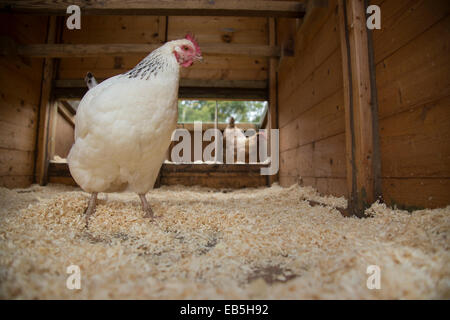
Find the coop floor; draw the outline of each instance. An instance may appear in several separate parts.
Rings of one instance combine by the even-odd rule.
[[[107,200],[101,194],[97,212],[92,217],[89,230],[85,229],[83,213],[89,195],[75,188],[51,185],[46,187],[33,186],[27,189],[15,190],[0,189],[0,298],[63,299],[81,298],[170,299],[233,299],[250,298],[287,299],[405,298],[450,298],[450,208],[409,212],[388,209],[378,204],[368,210],[374,217],[366,219],[345,218],[333,207],[345,205],[345,199],[321,197],[310,188],[293,187],[286,189],[276,186],[270,188],[217,191],[193,187],[164,187],[150,192],[147,196],[158,218],[155,223],[144,219],[138,196],[131,194],[110,194]],[[68,290],[66,267],[77,264],[81,270],[81,290]],[[366,269],[370,265],[380,266],[381,290],[368,290]],[[313,207],[304,198],[327,204]]]

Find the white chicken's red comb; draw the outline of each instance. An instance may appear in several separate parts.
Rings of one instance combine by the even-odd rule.
[[[189,33],[185,36],[185,40],[186,39],[192,42],[194,45],[196,52],[196,54],[201,56],[201,50],[199,45],[197,41],[194,36],[195,35],[193,35]]]

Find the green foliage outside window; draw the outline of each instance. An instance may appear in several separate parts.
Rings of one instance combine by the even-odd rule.
[[[263,101],[217,101],[218,107],[218,123],[227,123],[230,116],[234,117],[236,123],[260,123],[267,107],[267,102]],[[215,122],[215,113],[216,101],[196,100],[179,100],[178,105],[178,123],[191,123],[195,121],[210,122]]]

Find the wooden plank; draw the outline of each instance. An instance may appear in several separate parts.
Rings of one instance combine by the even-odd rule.
[[[0,176],[0,185],[5,187],[8,188],[22,188],[29,187],[33,182],[33,176],[31,175],[10,175],[6,176]]]
[[[414,178],[410,179],[404,178],[387,178],[382,180],[383,194],[385,195],[384,200],[391,206],[397,206],[398,208],[411,210],[423,208],[438,208],[450,205],[450,179],[430,178],[432,179]]]
[[[82,11],[81,25],[81,29],[77,30],[71,30],[64,26],[61,43],[72,44],[97,44],[120,43],[160,44],[164,42],[165,32],[165,17],[151,16],[86,16]]]
[[[310,177],[297,177],[286,175],[280,175],[280,185],[286,187],[291,186],[295,184],[299,184],[300,186],[311,187],[317,189],[320,194],[325,195],[331,195],[339,197],[343,196],[348,197],[347,189],[346,180],[345,178],[326,178],[318,177],[320,178]]]
[[[339,49],[339,36],[336,29],[337,23],[337,17],[335,12],[329,9],[328,11],[318,10],[315,23],[309,26],[302,26],[296,36],[295,58],[286,58],[280,62],[279,73],[279,81],[284,84],[279,89],[279,94],[281,101],[286,101],[293,93],[298,91],[305,81],[312,75],[314,71],[318,69],[333,53]],[[308,35],[308,38],[302,38],[302,34]],[[295,78],[295,81],[290,80]]]
[[[337,32],[337,24],[336,1],[329,1],[328,8],[317,8],[309,23],[302,25],[296,35],[295,52],[295,58],[286,58],[279,70],[279,80],[282,84],[279,89],[280,155],[280,184],[286,185],[298,182],[302,185],[319,188],[320,192],[338,195],[347,195],[345,158],[344,127],[344,109],[342,85],[342,74],[341,57]]]
[[[10,77],[8,73],[8,79],[14,84],[16,84],[16,90],[11,91],[1,85],[9,80],[0,78],[0,101],[1,105],[0,112],[0,117],[1,121],[8,123],[25,127],[30,127],[34,129],[36,128],[37,110],[36,103],[39,99],[39,96],[35,93],[31,82],[25,86],[22,84],[26,81],[20,78]]]
[[[213,174],[222,173],[239,174],[243,173],[256,174],[260,174],[260,169],[267,166],[267,164],[184,164],[164,163],[162,166],[161,172],[166,175],[171,173],[184,174],[188,176],[192,173],[206,173]],[[49,176],[60,176],[67,177],[71,176],[67,162],[57,162],[51,161],[49,167]]]
[[[68,115],[72,116],[72,121],[74,124],[74,117],[76,113],[76,110],[71,104],[64,100],[61,100],[60,102],[63,107],[67,110]]]
[[[331,195],[339,197],[344,196],[344,197],[348,197],[347,187],[347,183],[345,178],[316,178],[316,182],[315,182],[317,190],[322,194],[325,195]]]
[[[184,38],[188,30],[196,36],[201,46],[203,43],[226,44],[248,44],[259,45],[268,44],[267,39],[268,31],[267,18],[253,18],[231,17],[220,17],[216,16],[206,17],[193,17],[183,16],[179,17],[171,16],[169,18],[168,41]]]
[[[185,173],[197,173],[208,172],[215,173],[219,172],[224,173],[253,173],[260,174],[260,169],[268,166],[264,164],[172,164],[164,163],[162,169],[163,174],[166,174],[170,172]]]
[[[292,149],[284,152],[280,152],[280,169],[279,176],[289,176],[294,177],[298,179],[300,177],[299,170],[307,168],[299,155],[299,149]],[[301,168],[299,164],[303,165]],[[301,152],[300,155],[304,155]],[[285,186],[287,184],[281,184]],[[310,167],[312,171],[312,167]]]
[[[267,88],[267,81],[261,80],[220,80],[222,79],[214,80],[192,79],[180,79],[180,87],[190,87],[213,88],[240,88],[259,89],[263,89]],[[86,87],[85,81],[81,79],[58,79],[54,81],[55,87],[62,88],[82,88]],[[101,79],[97,78],[97,80],[99,83],[106,79]]]
[[[0,186],[9,188],[26,187],[33,182],[37,127],[37,112],[40,96],[40,88],[43,59],[30,59],[17,56],[0,57],[0,146]],[[0,20],[0,36],[7,36],[19,43],[29,43],[34,41],[45,42],[45,30],[47,23],[47,18],[6,14],[3,14]]]
[[[68,5],[78,5],[81,9],[82,15],[146,15],[169,16],[179,15],[184,16],[194,15],[199,16],[241,16],[280,17],[302,18],[305,12],[305,6],[302,2],[284,1],[249,1],[227,0],[216,0],[212,2],[207,0],[187,0],[183,1],[169,0],[154,0],[150,1],[140,0],[135,0],[126,2],[119,0],[110,0],[107,2],[96,0],[86,2],[81,0],[63,0],[59,1],[43,0],[26,0],[16,1],[1,1],[0,6],[1,11],[27,13],[52,14],[65,15]]]
[[[311,74],[307,78],[303,83],[299,84],[297,88],[292,94],[287,97],[280,95],[279,116],[279,125],[281,129],[290,122],[298,118],[301,114],[337,92],[342,86],[342,76],[341,53],[337,50],[332,54]]]
[[[280,150],[283,151],[305,145],[313,142],[319,140],[345,132],[343,89],[339,89],[338,91],[318,104],[307,110],[296,119],[280,129]]]
[[[78,186],[74,179],[71,177],[65,177],[53,176],[49,176],[49,183],[60,184],[62,184],[72,186]]]
[[[450,96],[435,102],[426,104],[413,110],[404,112],[380,121],[381,154],[382,158],[382,177],[404,177],[408,178],[415,177],[446,177],[450,179]]]
[[[186,129],[191,132],[191,136],[193,134],[194,130],[194,123],[178,123],[176,128],[182,128]],[[250,123],[240,123],[237,125],[240,129],[245,130],[250,129],[254,129],[256,130],[257,128],[256,124]],[[208,123],[202,123],[202,130],[205,131],[205,130],[215,128],[215,124],[212,122]],[[222,131],[229,125],[226,123],[218,123],[217,128]]]
[[[323,140],[318,141],[313,144],[313,157],[312,161],[313,165],[313,177],[321,177],[346,178],[345,144],[345,134],[343,133]]]
[[[236,88],[213,88],[197,87],[199,88],[191,87],[180,87],[178,95],[179,99],[211,99],[234,100],[242,100],[265,101],[268,99],[268,93],[266,89]],[[53,95],[54,99],[81,99],[87,91],[87,88],[55,88],[53,91]]]
[[[318,30],[318,28],[323,22],[322,18],[326,18],[329,9],[335,7],[335,1],[323,0],[309,0],[307,3],[306,14],[299,29],[298,30],[296,38],[296,46],[301,47],[306,47],[306,43],[309,41],[310,37],[315,36],[308,31],[310,30]]]
[[[47,145],[49,134],[49,125],[51,100],[50,102],[53,77],[54,75],[54,59],[46,58],[44,62],[41,89],[41,95],[39,109],[39,124],[38,128],[37,151],[35,173],[35,181],[41,185],[45,185],[47,181],[48,157],[48,145]],[[55,42],[56,34],[56,17],[50,17],[49,19],[46,42],[50,44]]]
[[[58,110],[58,106],[59,102],[52,99],[51,102],[49,120],[48,138],[47,157],[47,162],[52,159],[54,158],[55,154],[56,145],[57,131],[59,117]]]
[[[34,167],[34,152],[30,151],[26,151],[6,149],[0,149],[0,176],[15,176],[13,175],[22,176],[20,175],[32,176]]]
[[[350,213],[360,216],[364,216],[364,210],[372,204],[377,198],[375,190],[375,179],[380,175],[375,171],[379,164],[374,163],[374,152],[378,152],[374,143],[374,121],[378,120],[373,111],[371,96],[370,65],[364,2],[360,0],[350,0],[347,5],[346,1],[339,0],[339,6],[342,60],[343,71],[346,130],[346,160],[348,189],[350,193],[349,209]]]
[[[341,134],[334,136],[315,142],[293,149],[285,151],[280,153],[280,175],[287,175],[299,177],[332,178],[346,178],[345,145],[345,136],[342,132]]]
[[[70,171],[67,162],[62,162],[64,163],[50,161],[49,166],[48,173],[49,177],[71,177]]]
[[[266,59],[254,58],[240,56],[230,57],[221,57],[209,56],[205,58],[203,63],[194,64],[191,68],[182,68],[180,75],[180,79],[219,80],[245,80],[249,81],[260,80],[267,80],[268,76],[267,65]],[[120,65],[115,65],[115,57],[79,58],[71,58],[61,59],[58,77],[60,79],[83,79],[88,71],[93,72],[98,79],[107,78],[126,72],[131,69],[145,57],[145,55],[128,55],[123,57]]]
[[[220,176],[214,177],[204,174],[200,175],[193,175],[189,177],[171,176],[161,176],[161,185],[175,185],[194,186],[196,185],[211,188],[228,188],[232,189],[245,188],[250,188],[261,187],[266,185],[266,180],[265,176],[248,176],[244,175],[234,176],[230,176],[224,173]]]
[[[213,188],[231,188],[260,187],[266,185],[266,177],[261,175],[259,171],[263,165],[240,165],[234,164],[230,165],[182,164],[178,165],[172,164],[163,164],[161,172],[161,185],[182,185],[189,186],[198,185]],[[69,171],[67,163],[60,163],[50,162],[49,169],[49,182],[69,184],[73,185],[74,183]]]
[[[277,59],[271,58],[269,61],[269,74],[268,99],[269,101],[268,106],[267,115],[264,119],[265,122],[267,116],[267,124],[263,123],[263,127],[267,127],[269,129],[278,129],[278,97],[277,93],[278,89],[278,74],[277,76],[278,61]],[[272,46],[276,45],[276,23],[274,18],[268,18],[269,30],[269,45]],[[270,186],[274,182],[278,180],[278,172],[274,175],[268,177],[268,183]],[[268,144],[272,143],[270,139]],[[269,148],[270,153],[271,148]]]
[[[67,158],[67,157],[74,142],[74,125],[71,121],[67,121],[67,117],[62,114],[60,109],[59,109],[56,125],[55,145],[54,156],[56,155],[62,158]]]
[[[450,95],[450,59],[448,59],[450,52],[450,16],[437,23],[405,46],[398,49],[397,51],[377,65],[376,70],[377,82],[379,97],[379,114],[381,119],[412,108],[421,106],[425,103],[429,103],[446,96]],[[375,46],[375,52],[380,49]]]
[[[0,120],[0,148],[19,150],[26,151],[33,151],[35,148],[35,128],[30,123],[27,128],[27,126],[11,124]]]
[[[289,187],[295,184],[299,183],[298,178],[299,177],[288,176],[279,174],[279,181],[281,186],[285,187]]]
[[[427,0],[401,1],[396,1],[385,1],[380,7],[382,14],[382,29],[374,33],[375,57],[376,65],[400,48],[406,45],[419,35],[426,31],[433,25],[450,14],[450,4],[448,0],[441,0],[425,1]],[[384,17],[391,12],[396,12],[389,17]]]
[[[59,102],[58,105],[58,112],[73,128],[75,125],[73,108],[67,108],[66,105],[71,105],[66,102],[66,103]]]
[[[118,56],[130,54],[147,54],[161,46],[158,44],[129,44],[125,43],[123,44],[37,44],[17,45],[17,51],[19,55],[29,57],[58,58],[81,57],[110,56]],[[201,45],[202,54],[207,55],[224,56],[240,56],[263,57],[276,57],[280,56],[280,48],[275,46],[232,44],[210,44],[206,43]]]

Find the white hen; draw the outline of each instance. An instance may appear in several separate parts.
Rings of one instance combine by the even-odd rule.
[[[201,60],[201,50],[192,36],[188,35],[185,39],[168,42],[151,53],[132,70],[108,79],[89,90],[79,104],[75,122],[75,141],[68,156],[68,161],[71,174],[83,190],[92,193],[86,213],[86,226],[88,226],[89,218],[95,211],[97,192],[107,192],[131,191],[139,194],[146,217],[153,218],[153,213],[145,198],[145,194],[152,189],[170,143],[171,134],[176,127],[178,110],[177,105],[180,66],[189,67],[196,60]]]

